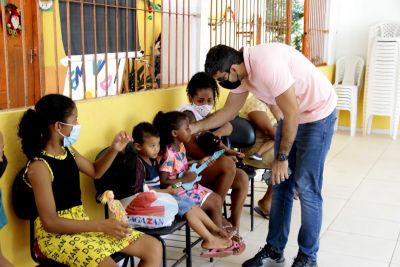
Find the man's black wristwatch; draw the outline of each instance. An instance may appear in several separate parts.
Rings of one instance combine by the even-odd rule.
[[[284,161],[288,160],[288,155],[282,153],[278,153],[277,156],[277,160],[280,161]]]

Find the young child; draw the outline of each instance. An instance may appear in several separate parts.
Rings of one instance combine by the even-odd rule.
[[[190,104],[187,104],[180,107],[176,110],[183,112],[188,116],[190,123],[198,121],[203,119],[207,117],[215,107],[216,101],[219,96],[219,91],[218,86],[215,80],[204,72],[199,72],[193,75],[188,84],[186,89],[188,98]],[[231,135],[232,130],[232,126],[229,122],[219,128],[212,131],[218,137]]]
[[[153,124],[160,133],[160,145],[163,156],[163,161],[160,166],[160,178],[161,186],[166,188],[171,185],[179,183],[184,183],[191,182],[198,176],[193,172],[188,171],[189,167],[185,149],[183,142],[191,139],[191,135],[189,127],[189,119],[184,113],[175,111],[164,113],[160,111],[155,117]],[[201,186],[197,181],[191,190],[186,190],[182,187],[178,187],[177,194],[178,196],[190,198],[195,204],[203,209],[209,215],[212,220],[218,227],[222,227],[222,216],[221,212],[222,206],[222,200],[220,196],[214,193],[209,189]],[[183,172],[183,177],[178,179],[178,176]]]
[[[247,174],[235,166],[236,157],[243,158],[244,154],[228,148],[220,141],[220,149],[223,148],[226,150],[225,155],[221,156],[215,163],[203,172],[203,177],[200,183],[205,186],[212,189],[216,193],[224,200],[229,190],[231,189],[231,196],[232,203],[230,216],[228,219],[231,224],[239,229],[241,215],[244,203],[247,197],[249,180]],[[210,76],[202,71],[194,75],[190,80],[187,87],[187,94],[190,104],[182,106],[178,110],[187,114],[191,123],[201,120],[208,116],[215,105],[219,95],[219,90],[216,81]],[[184,144],[187,150],[188,156],[193,159],[200,159],[209,154],[209,152],[204,150],[205,146],[199,145],[199,141],[200,135],[193,135],[192,139]],[[219,137],[229,136],[232,131],[232,125],[228,123],[212,132]]]
[[[93,163],[78,153],[72,146],[79,136],[80,130],[76,105],[70,98],[56,94],[50,94],[41,98],[36,104],[34,109],[28,109],[24,114],[19,124],[18,135],[21,139],[22,149],[29,160],[26,167],[25,176],[26,182],[33,190],[36,205],[39,217],[35,220],[35,234],[39,248],[45,257],[70,266],[88,266],[115,267],[116,263],[109,256],[118,251],[141,258],[139,266],[160,266],[162,255],[161,244],[154,238],[129,228],[128,224],[111,219],[103,220],[90,220],[84,211],[81,200],[79,172],[95,178],[101,177],[110,165],[118,152],[122,150],[132,138],[125,131],[117,134],[105,155]]]
[[[228,237],[228,233],[213,223],[213,222],[201,208],[195,205],[191,199],[177,196],[178,189],[174,189],[171,185],[164,189],[160,189],[159,165],[158,164],[157,159],[160,149],[160,138],[157,130],[151,123],[143,122],[135,126],[132,133],[132,136],[134,140],[134,146],[138,154],[138,157],[144,168],[145,178],[136,177],[136,179],[140,179],[151,188],[159,192],[163,192],[171,194],[176,200],[178,204],[178,216],[186,218],[191,228],[203,238],[202,248],[211,250],[212,254],[210,251],[200,254],[204,256],[219,257],[232,255],[234,248],[239,244],[230,241]]]
[[[190,104],[187,104],[180,107],[176,110],[183,112],[189,117],[189,122],[192,123],[203,119],[207,117],[211,112],[215,108],[216,102],[219,96],[219,91],[218,86],[215,80],[210,76],[204,72],[198,72],[191,78],[187,86],[187,94]],[[215,135],[220,138],[225,136],[229,136],[232,132],[232,126],[229,122],[220,127],[210,131]],[[244,154],[233,150],[227,147],[220,141],[219,149],[225,149],[227,155],[236,156],[240,158],[244,157]],[[204,151],[207,153],[209,151]],[[200,136],[196,136],[197,138]]]
[[[3,147],[4,147],[3,136],[1,132],[0,133],[0,177],[2,176],[6,168],[8,163],[6,158],[4,154]],[[0,230],[7,224],[7,220],[4,209],[2,203],[1,189],[0,191]],[[3,267],[12,267],[12,264],[2,255],[1,246],[0,247],[0,266]]]
[[[191,138],[191,134],[189,126],[189,119],[185,113],[175,111],[164,113],[159,111],[154,119],[153,124],[160,133],[160,148],[163,155],[161,166],[159,167],[160,173],[160,181],[161,187],[167,188],[168,186],[191,182],[195,180],[197,176],[196,173],[188,171],[188,164],[184,142],[188,142]],[[219,228],[222,228],[222,223],[223,219],[221,211],[222,207],[222,198],[211,190],[202,186],[199,182],[195,182],[193,188],[186,191],[183,187],[179,186],[176,194],[181,197],[189,198],[198,206],[202,208]],[[231,227],[232,239],[238,243],[239,247],[234,250],[234,255],[238,255],[242,253],[246,246],[242,239],[238,235],[238,231],[235,227]],[[181,173],[183,176],[178,178]],[[207,157],[201,160],[203,162]],[[224,226],[225,230],[228,227]]]

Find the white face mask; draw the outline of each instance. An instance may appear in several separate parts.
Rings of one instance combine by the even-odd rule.
[[[60,131],[59,133],[64,137],[63,144],[65,147],[73,145],[77,140],[79,138],[80,132],[80,125],[78,124],[75,125],[61,122],[59,122],[65,125],[72,126],[72,130],[69,136],[67,136],[63,135]]]
[[[204,118],[210,113],[213,107],[212,105],[203,105],[199,106],[195,104],[192,104],[193,108]]]

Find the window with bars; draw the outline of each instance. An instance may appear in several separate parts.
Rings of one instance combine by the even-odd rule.
[[[327,64],[328,53],[327,48],[328,50],[329,24],[329,0],[304,0],[304,29],[303,48],[303,52],[311,61],[315,65],[319,66]]]
[[[210,0],[209,28],[210,32],[210,47],[219,44],[225,44],[238,49],[244,46],[273,42],[279,42],[288,44],[303,52],[314,64],[318,66],[326,64],[327,60],[328,24],[328,0],[228,0]]]
[[[15,4],[20,9],[22,30],[17,36],[9,36],[6,28],[7,16],[0,16],[0,108],[9,108],[33,105],[42,95],[50,93],[58,93],[70,96],[75,100],[94,98],[151,89],[175,87],[185,84],[199,68],[198,52],[200,48],[199,28],[201,1],[181,0],[61,0],[49,2],[51,6],[42,9],[39,1],[10,0],[0,1],[1,15],[7,11],[6,2]]]
[[[61,30],[62,38],[65,54],[69,53],[68,49],[70,45],[70,55],[76,55],[102,53],[115,53],[121,51],[139,51],[140,49],[137,32],[136,13],[136,0],[129,1],[121,0],[98,0],[73,1],[59,0],[59,6]]]
[[[15,36],[9,35],[5,26],[9,16],[1,16],[0,39],[0,108],[11,108],[32,105],[44,94],[57,93],[68,95],[77,100],[151,89],[184,86],[195,72],[202,69],[203,59],[209,47],[221,43],[237,48],[267,42],[284,42],[293,45],[304,52],[314,64],[319,65],[326,63],[327,19],[329,0],[303,0],[282,0],[106,0],[66,0],[52,1],[52,8],[41,9],[38,1],[10,0],[6,2],[15,4],[20,9],[22,30]],[[4,1],[0,1],[1,13],[6,14],[7,8]],[[299,33],[304,30],[304,34],[301,43]]]

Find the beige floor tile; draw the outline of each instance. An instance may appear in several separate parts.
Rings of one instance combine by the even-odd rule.
[[[387,204],[368,202],[360,200],[351,199],[346,205],[340,214],[346,215],[350,215],[358,217],[385,220],[389,221],[400,222],[400,205]]]
[[[364,201],[367,203],[372,203],[391,204],[400,205],[400,193],[399,195],[400,187],[400,183],[387,181],[382,181],[369,179],[362,182],[362,183],[352,197],[352,200]]]
[[[321,252],[338,254],[363,258],[375,261],[390,262],[396,243],[396,241],[384,239],[376,238],[360,235],[337,232],[329,230],[322,236],[321,241],[320,250]]]
[[[368,259],[338,254],[334,253],[330,253],[320,252],[319,254],[318,261],[318,265],[322,267],[355,267],[359,266],[366,267],[388,267],[388,262],[380,261],[376,261]]]
[[[325,179],[323,187],[322,192],[324,198],[329,197],[337,198],[340,199],[344,199],[346,200],[350,198],[356,188],[356,186],[353,187],[353,188],[346,185],[337,185],[329,181],[327,183],[326,179]],[[346,181],[343,181],[343,184],[346,184]],[[361,183],[361,178],[360,181]]]
[[[362,217],[356,216],[352,214],[340,214],[329,227],[329,230],[347,233],[352,234],[356,234],[386,239],[393,240],[397,240],[398,236],[400,232],[400,223],[391,221],[387,221],[379,219]]]
[[[367,176],[367,179],[371,179],[383,181],[387,181],[398,182],[400,183],[400,166],[398,158],[390,158],[386,159],[384,158],[380,158],[376,163],[370,171]]]

